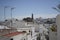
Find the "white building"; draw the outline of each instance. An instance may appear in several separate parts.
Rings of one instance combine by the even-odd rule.
[[[0,25],[0,29],[11,29],[9,27],[2,25]]]
[[[57,40],[60,40],[60,14],[58,14],[56,18],[57,30]]]
[[[57,40],[57,32],[52,32],[50,29],[49,34],[49,40]]]
[[[50,29],[49,33],[50,31],[49,37],[50,35],[50,40],[60,40],[60,15],[59,13],[56,17],[56,22],[57,28],[57,32],[52,32]]]
[[[18,30],[17,31],[22,32],[22,31],[26,31],[27,32],[27,35],[26,35],[27,37],[26,38],[27,38],[27,40],[36,40],[38,36],[37,35],[39,35],[40,32],[43,35],[41,36],[41,40],[45,39],[46,40],[44,34],[47,34],[47,31],[49,31],[44,27],[43,24],[38,24],[35,22],[33,23],[33,22],[16,21],[16,20],[12,20],[12,23],[11,23],[11,21],[9,20],[6,22],[6,24],[8,27],[12,27]],[[13,37],[15,37],[13,36]],[[9,23],[9,24],[8,24]],[[8,24],[8,25],[7,24]],[[11,24],[12,24],[12,25]],[[42,32],[42,33],[41,32]],[[23,40],[23,39],[22,40]]]
[[[31,27],[31,28],[21,28],[21,29],[17,29],[17,31],[14,31],[14,32],[5,33],[2,35],[0,36],[9,37],[7,38],[8,40],[36,40],[37,38],[38,33],[35,32],[34,27]],[[8,32],[9,30],[7,30],[5,32]],[[1,39],[3,39],[2,37]],[[12,30],[11,30],[12,31]],[[6,38],[5,39],[6,39]]]
[[[26,40],[26,33],[25,32],[21,32],[15,31],[17,32],[14,32],[3,35],[1,36],[7,37],[9,37],[5,40],[8,40],[18,40]],[[8,39],[8,38],[9,38],[11,38],[9,39]]]

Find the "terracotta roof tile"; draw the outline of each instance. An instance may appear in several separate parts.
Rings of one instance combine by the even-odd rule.
[[[19,34],[24,34],[26,32],[11,32],[13,33],[6,34],[2,36],[10,37],[15,36]]]

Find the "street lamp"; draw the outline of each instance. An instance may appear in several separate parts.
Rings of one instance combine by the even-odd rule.
[[[5,16],[6,12],[5,14],[6,10],[5,12],[6,8],[9,8],[6,6],[4,6],[4,21],[6,18],[6,14]]]
[[[11,20],[12,18],[12,12],[14,8],[11,8]]]
[[[14,8],[11,8],[11,27],[13,25],[12,20],[12,12]]]

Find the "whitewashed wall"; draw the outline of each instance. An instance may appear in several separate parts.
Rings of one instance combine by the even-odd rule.
[[[17,35],[10,38],[13,38],[13,40],[18,40],[25,39],[23,38],[27,35],[23,34],[18,34],[20,35]]]
[[[49,34],[49,40],[57,40],[57,32],[52,32],[50,29]]]
[[[60,14],[59,15],[58,14],[56,18],[57,30],[57,40],[60,40]]]

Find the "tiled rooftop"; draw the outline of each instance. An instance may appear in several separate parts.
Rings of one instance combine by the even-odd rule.
[[[14,32],[7,34],[6,34],[2,36],[10,37],[15,36],[20,34],[24,34],[26,32]]]

